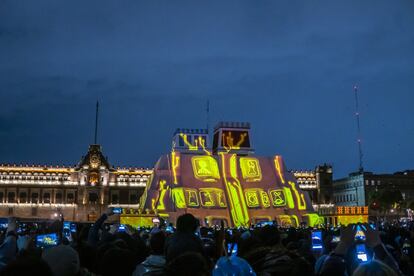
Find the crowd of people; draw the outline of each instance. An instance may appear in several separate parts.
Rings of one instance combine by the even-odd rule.
[[[315,229],[310,227],[284,228],[271,223],[262,224],[246,228],[226,228],[222,225],[211,227],[200,227],[197,219],[192,214],[186,214],[179,217],[175,224],[160,224],[150,228],[142,228],[134,229],[128,226],[110,225],[104,223],[113,213],[111,208],[93,224],[77,224],[76,231],[62,232],[63,219],[41,230],[50,233],[59,233],[59,242],[39,245],[33,236],[41,234],[39,229],[31,232],[19,233],[17,219],[9,218],[6,230],[2,233],[0,249],[0,275],[51,275],[55,276],[126,275],[261,275],[414,275],[413,257],[414,225],[409,224],[387,223],[379,225],[350,225],[339,228],[324,226],[317,230],[321,233],[320,246],[313,246]],[[366,259],[359,257],[358,244],[364,244]],[[354,238],[362,228],[364,239],[358,241]]]

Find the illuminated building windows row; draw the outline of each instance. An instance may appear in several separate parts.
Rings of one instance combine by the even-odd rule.
[[[17,190],[15,189],[0,190],[0,203],[15,203],[22,204],[29,203],[33,204],[44,203],[48,204],[50,203],[61,204],[66,203],[71,204],[76,203],[76,191],[72,190],[68,190],[46,189],[39,189],[37,188],[33,189],[29,189],[26,188]]]
[[[109,204],[115,204],[113,205],[122,204],[138,204],[141,193],[137,190],[112,190],[110,191],[109,200]]]
[[[356,195],[354,194],[344,194],[342,195],[337,195],[333,198],[335,198],[335,202],[349,202],[356,201]]]
[[[41,173],[23,173],[3,172],[0,176],[0,182],[15,181],[41,181],[39,180],[46,181],[69,181],[69,174],[65,174],[45,173],[47,174]]]

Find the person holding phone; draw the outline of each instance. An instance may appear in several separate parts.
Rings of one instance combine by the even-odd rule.
[[[8,224],[6,233],[6,237],[3,242],[0,246],[0,271],[11,261],[14,259],[17,253],[17,224],[16,219],[12,217],[8,219]]]
[[[95,246],[98,244],[99,240],[99,231],[102,227],[104,223],[108,218],[114,214],[113,212],[113,208],[108,208],[102,215],[93,225],[89,230],[88,237],[88,242],[91,246]]]
[[[329,254],[329,256],[322,256],[317,262],[315,269],[316,275],[344,275],[352,263],[355,263],[355,259],[358,256],[353,256],[351,261],[349,258],[349,250],[355,246],[355,237],[357,232],[357,228],[355,224],[349,224],[348,226],[341,228],[340,235],[340,241],[334,251]],[[398,274],[401,274],[398,265],[394,259],[385,248],[381,241],[379,231],[366,224],[361,227],[363,229],[365,237],[364,246],[365,246],[373,250],[375,259],[380,261],[387,265]],[[364,265],[366,262],[362,262]],[[358,254],[356,250],[356,254]]]

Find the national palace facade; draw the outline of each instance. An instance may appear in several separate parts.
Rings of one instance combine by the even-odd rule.
[[[94,221],[108,206],[137,207],[139,200],[152,173],[152,169],[138,168],[113,168],[104,156],[100,145],[90,145],[88,152],[76,166],[70,167],[8,165],[0,165],[0,217],[14,216],[21,218],[29,218],[50,219],[62,213],[66,220],[79,221]]]

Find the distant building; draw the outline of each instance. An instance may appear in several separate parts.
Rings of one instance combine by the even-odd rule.
[[[409,201],[414,200],[414,170],[406,170],[408,171],[398,172],[391,174],[375,174],[371,172],[356,173],[352,173],[347,177],[333,181],[333,198],[336,206],[365,206],[369,205],[368,199],[370,191],[376,191],[387,188],[395,189],[400,191],[404,200]]]
[[[152,171],[151,169],[137,168],[117,169],[110,165],[102,153],[100,145],[91,145],[88,152],[75,167],[12,165],[0,165],[0,217],[13,216],[25,218],[49,219],[61,212],[67,220],[80,221],[92,221],[101,215],[109,205],[120,206],[137,206]]]
[[[303,191],[307,191],[309,194],[313,204],[315,205],[322,204],[328,204],[333,203],[332,192],[333,192],[332,187],[333,182],[332,177],[333,175],[332,166],[327,164],[317,166],[314,170],[293,170],[292,172],[297,180],[298,185]]]

